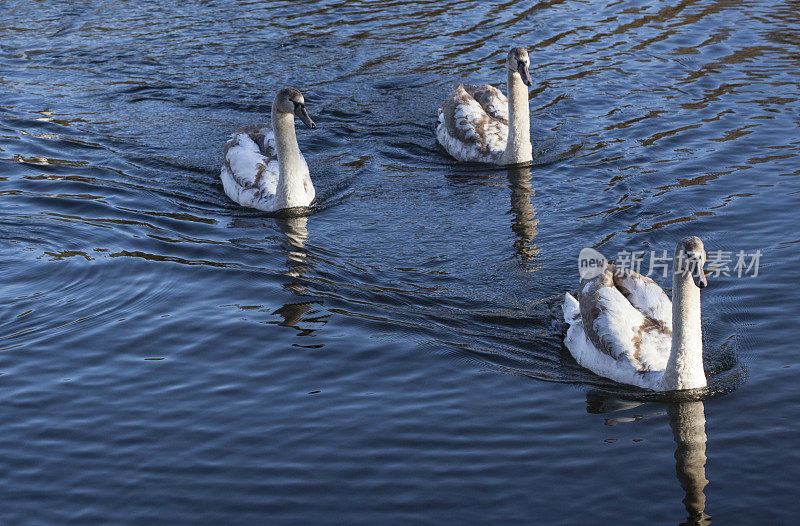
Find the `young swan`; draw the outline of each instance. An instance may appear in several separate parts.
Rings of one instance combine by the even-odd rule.
[[[303,95],[295,88],[284,88],[278,92],[272,106],[272,123],[246,126],[237,129],[224,146],[225,160],[220,175],[225,193],[234,201],[244,206],[270,212],[288,208],[309,206],[315,198],[315,192],[306,162],[299,149],[295,132],[294,119],[295,115],[309,128],[316,128],[306,109]]]
[[[659,286],[651,279],[633,272],[617,273],[614,266],[610,265],[594,278],[582,280],[577,300],[567,292],[563,306],[564,317],[569,326],[565,340],[565,344],[579,364],[600,375],[619,382],[659,391],[668,391],[706,387],[707,383],[703,368],[700,305],[700,290],[707,285],[703,267],[706,257],[702,241],[694,236],[682,239],[677,245],[674,258],[673,289],[673,304]]]
[[[439,110],[437,130],[437,140],[450,155],[460,161],[481,162],[504,165],[532,162],[532,148],[530,140],[530,114],[527,89],[532,83],[529,71],[530,61],[528,51],[521,46],[509,50],[506,61],[508,99],[496,88],[488,84],[481,86],[458,84]]]

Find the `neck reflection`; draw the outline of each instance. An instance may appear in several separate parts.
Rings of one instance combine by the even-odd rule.
[[[308,216],[300,216],[298,217],[284,217],[275,219],[277,226],[286,238],[286,246],[287,270],[284,274],[290,277],[299,278],[311,268],[308,255],[308,251],[305,245],[309,239],[309,233],[307,228],[308,220]],[[298,282],[294,282],[286,285],[285,287],[298,294],[302,294],[306,289],[304,285]]]
[[[296,217],[280,217],[275,219],[277,226],[285,237],[284,247],[286,251],[287,270],[283,274],[293,279],[285,284],[283,288],[299,296],[307,295],[308,289],[303,276],[313,268],[306,245],[309,241],[308,216],[298,216]],[[312,335],[318,327],[325,323],[329,315],[319,308],[323,303],[318,300],[311,300],[302,302],[286,303],[271,313],[284,319],[276,324],[282,326],[291,327],[299,331],[299,336],[307,336]]]
[[[531,197],[536,194],[531,184],[531,176],[532,172],[530,167],[508,167],[508,178],[511,190],[511,206],[512,222],[511,227],[516,237],[513,245],[515,252],[521,263],[528,265],[537,261],[540,255],[540,251],[534,240],[538,233],[538,225],[539,221],[536,217],[536,211],[531,202]],[[537,270],[540,265],[535,265],[530,271]]]
[[[673,402],[667,405],[667,412],[676,447],[674,455],[676,474],[679,482],[685,493],[683,501],[688,515],[685,521],[681,522],[681,526],[703,526],[711,524],[711,517],[705,513],[706,498],[703,490],[708,483],[705,472],[707,439],[705,425],[704,405],[702,401]],[[636,414],[626,412],[645,405],[641,402],[631,401],[609,396],[593,391],[587,394],[587,411],[591,413],[622,413],[616,417],[605,418],[606,425],[615,425],[627,422],[635,422],[650,416],[663,415],[661,411],[643,415],[640,409]]]
[[[677,477],[686,494],[683,501],[689,516],[684,525],[699,525],[710,524],[710,517],[705,512],[705,504],[706,498],[703,491],[708,482],[705,476],[706,452],[707,437],[705,431],[704,405],[702,401],[669,404],[667,408],[674,439],[677,445],[675,453]]]

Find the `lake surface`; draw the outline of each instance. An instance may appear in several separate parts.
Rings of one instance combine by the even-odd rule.
[[[795,524],[800,516],[800,396],[798,340],[800,121],[800,6],[797,1],[579,2],[403,1],[185,2],[170,8],[153,2],[5,0],[0,19],[0,229],[3,251],[0,332],[0,487],[2,524],[490,524],[679,524],[692,518],[717,524]],[[699,235],[709,251],[761,253],[757,275],[711,277],[703,295],[705,365],[711,388],[700,399],[657,398],[607,381],[579,367],[562,345],[559,298],[578,284],[577,254],[585,246],[614,257],[622,251],[667,252],[685,235]],[[310,217],[279,219],[238,207],[225,197],[218,175],[224,142],[236,126],[266,120],[275,91],[288,84],[302,89],[317,130],[297,126],[299,143],[310,164],[320,204]],[[510,45],[526,45],[532,57],[530,101],[535,161],[531,168],[497,169],[454,163],[434,142],[435,112],[453,83],[492,83],[505,90],[503,60]]]

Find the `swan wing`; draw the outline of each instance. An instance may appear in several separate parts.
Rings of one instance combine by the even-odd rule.
[[[278,179],[278,163],[273,132],[267,125],[243,127],[236,131],[225,145],[224,150],[225,158],[221,173],[221,177],[226,194],[233,200],[241,205],[272,212]]]
[[[439,122],[437,126],[437,138],[444,148],[456,159],[463,161],[496,162],[505,150],[508,134],[508,103],[506,98],[498,89],[488,85],[479,86],[459,84],[445,101],[439,112]]]
[[[631,271],[621,272],[615,272],[612,266],[614,285],[636,309],[646,316],[662,324],[671,331],[672,327],[672,305],[670,299],[664,291],[655,281],[648,277]]]
[[[478,86],[474,85],[462,85],[463,89],[477,102],[480,104],[485,113],[493,119],[503,124],[508,127],[508,101],[506,97],[500,90],[493,86],[487,84]]]
[[[660,371],[666,367],[671,345],[671,329],[658,321],[640,312],[614,284],[613,267],[609,267],[597,277],[581,282],[579,297],[579,303],[581,318],[586,336],[597,350],[615,359],[621,368],[632,368],[639,372]]]
[[[610,355],[599,350],[588,338],[585,331],[581,315],[579,302],[570,293],[566,293],[563,305],[564,318],[568,325],[564,341],[567,348],[579,364],[599,375],[622,383],[634,385],[645,388],[654,388],[661,377],[661,372],[640,371],[632,366],[625,360],[617,360]]]

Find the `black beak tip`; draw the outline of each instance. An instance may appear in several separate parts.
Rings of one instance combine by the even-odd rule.
[[[529,87],[532,85],[532,79],[528,68],[525,64],[520,62],[518,65],[518,72],[524,84]]]

